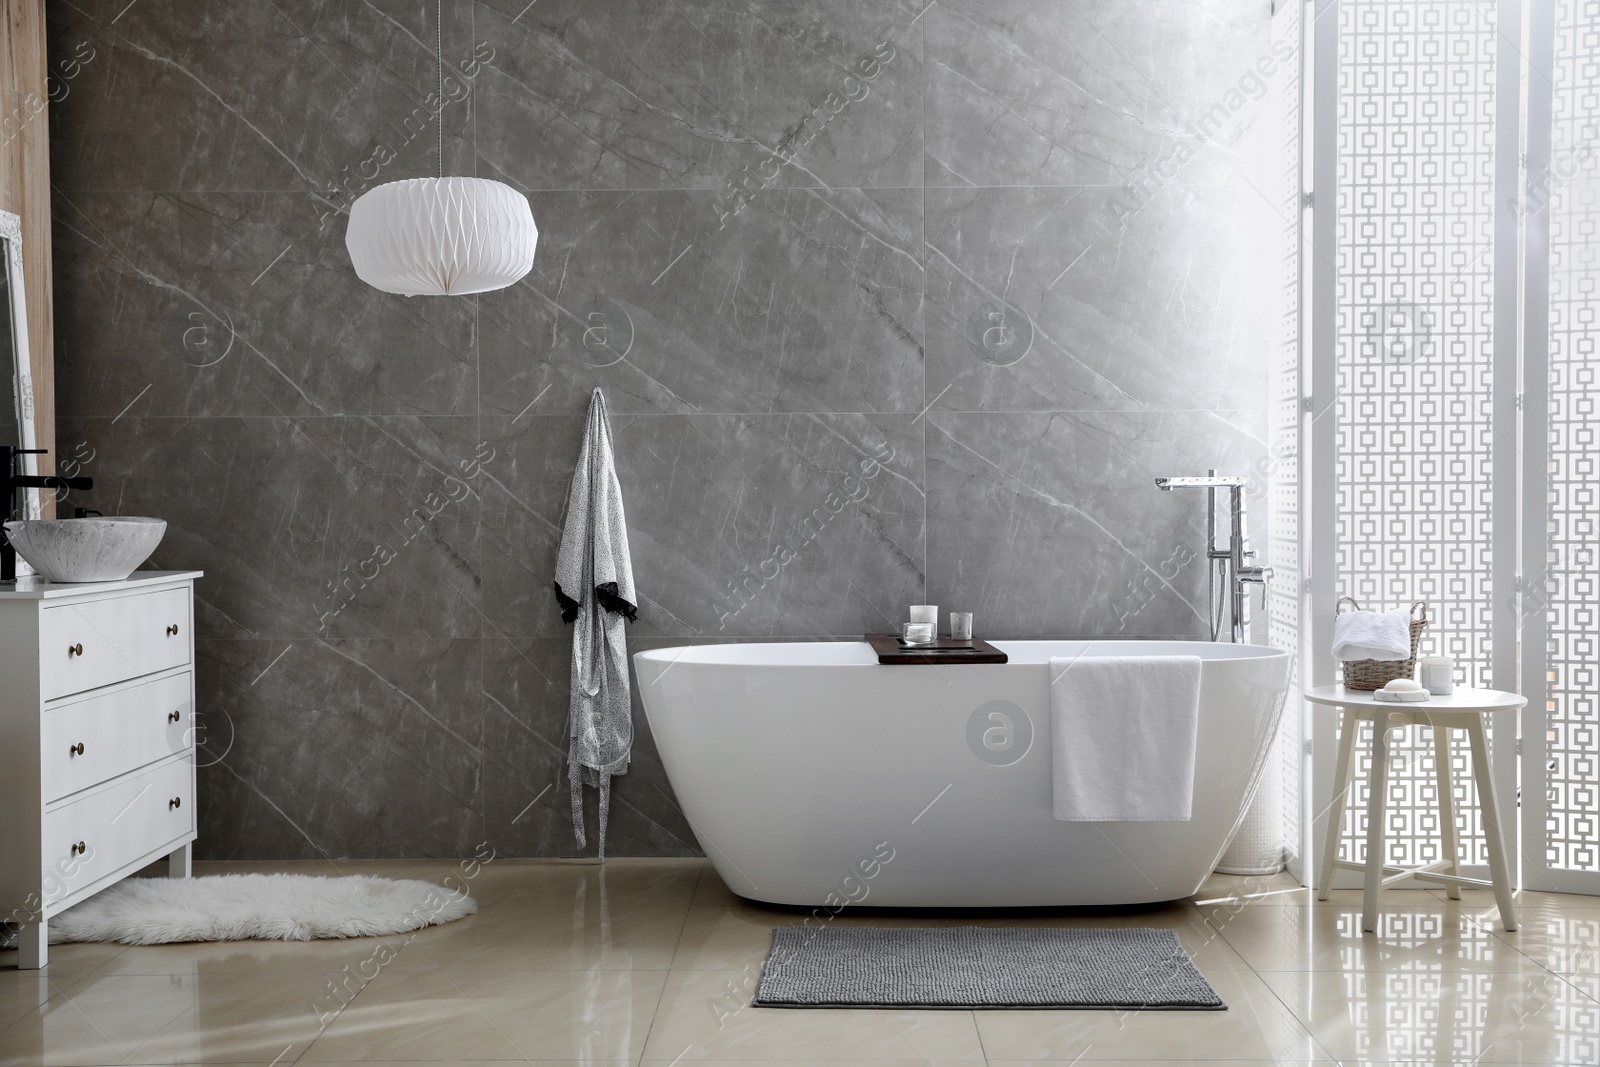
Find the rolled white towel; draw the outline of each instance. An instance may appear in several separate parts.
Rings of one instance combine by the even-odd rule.
[[[1410,658],[1410,613],[1406,608],[1384,613],[1361,611],[1350,611],[1336,616],[1332,653],[1338,660],[1361,660],[1402,661]]]

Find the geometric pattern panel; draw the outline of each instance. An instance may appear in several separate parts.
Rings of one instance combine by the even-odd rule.
[[[1600,294],[1600,167],[1600,1],[1557,0],[1550,171],[1529,181],[1530,207],[1548,199],[1550,255],[1548,516],[1545,571],[1525,581],[1524,609],[1545,612],[1547,657],[1544,861],[1549,868],[1600,873],[1600,665],[1600,493],[1600,361],[1596,352]]]
[[[1488,685],[1491,638],[1491,506],[1496,0],[1346,0],[1339,6],[1337,268],[1337,531],[1339,592],[1351,595],[1367,610],[1392,610],[1425,599],[1430,617],[1419,654],[1451,655],[1457,663],[1457,684]],[[1390,785],[1386,862],[1413,865],[1440,859],[1431,733],[1425,726],[1395,730]],[[1457,736],[1452,750],[1463,863],[1485,863],[1486,858],[1465,740]],[[1363,858],[1366,788],[1353,792],[1346,823],[1346,857]],[[1363,736],[1357,783],[1368,781],[1372,749]]]
[[[1290,697],[1283,712],[1277,746],[1282,763],[1285,854],[1292,858],[1301,854],[1300,826],[1302,778],[1303,708],[1298,696],[1301,682],[1298,658],[1300,621],[1299,490],[1301,295],[1302,138],[1300,53],[1302,32],[1301,4],[1287,4],[1273,19],[1274,49],[1285,44],[1294,56],[1283,63],[1271,84],[1272,113],[1283,169],[1274,175],[1277,187],[1267,193],[1277,205],[1283,223],[1279,233],[1279,323],[1274,345],[1272,378],[1269,384],[1269,435],[1265,485],[1267,512],[1267,559],[1276,575],[1266,588],[1267,643],[1291,653]]]

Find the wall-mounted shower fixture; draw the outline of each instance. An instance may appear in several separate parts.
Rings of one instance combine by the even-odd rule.
[[[1250,584],[1260,585],[1265,610],[1266,586],[1273,578],[1272,568],[1244,564],[1257,553],[1248,548],[1245,526],[1244,477],[1220,476],[1213,469],[1204,477],[1159,477],[1154,480],[1158,488],[1165,491],[1191,488],[1208,490],[1207,549],[1209,588],[1209,624],[1212,641],[1220,640],[1224,612],[1230,617],[1231,640],[1236,643],[1247,643],[1249,626],[1249,600],[1244,587]],[[1226,546],[1218,548],[1218,489],[1229,489],[1229,536]]]

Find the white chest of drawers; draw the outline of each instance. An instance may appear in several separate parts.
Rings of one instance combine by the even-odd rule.
[[[201,572],[139,572],[123,582],[60,585],[27,578],[0,587],[0,883],[3,918],[20,924],[20,968],[39,968],[47,962],[48,918],[165,856],[172,876],[187,877],[195,828],[193,582]]]

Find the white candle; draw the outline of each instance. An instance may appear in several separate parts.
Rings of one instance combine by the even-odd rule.
[[[1450,657],[1426,657],[1419,661],[1419,681],[1431,694],[1441,696],[1450,695],[1453,691],[1454,660]]]

